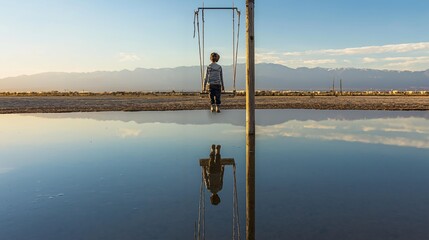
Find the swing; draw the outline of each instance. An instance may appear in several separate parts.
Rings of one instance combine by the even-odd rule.
[[[207,92],[204,92],[204,81],[205,59],[205,30],[204,26],[205,22],[205,18],[204,14],[205,10],[232,10],[232,42],[233,48],[232,50],[233,60],[232,69],[233,67],[232,75],[233,83],[233,87],[232,91],[222,91],[222,94],[226,94],[230,95],[235,96],[236,92],[236,83],[237,67],[238,51],[239,45],[240,27],[241,13],[238,8],[234,6],[234,0],[232,2],[232,7],[204,7],[204,0],[203,1],[203,7],[199,7],[194,13],[194,39],[197,33],[198,38],[199,54],[200,71],[201,85],[201,90],[200,94],[207,94]],[[235,18],[236,14],[238,18],[237,29],[237,34],[236,29]],[[201,13],[201,18],[202,22],[201,33],[200,32],[200,11]]]
[[[200,190],[199,206],[198,225],[196,222],[195,226],[194,236],[194,240],[205,240],[205,192],[203,172],[206,165],[207,167],[209,163],[209,159],[200,159],[200,164],[202,171]],[[233,214],[232,239],[234,240],[236,239],[241,240],[240,231],[240,223],[238,205],[238,198],[236,180],[236,169],[235,160],[232,158],[221,158],[221,164],[225,166],[230,164],[233,168]]]

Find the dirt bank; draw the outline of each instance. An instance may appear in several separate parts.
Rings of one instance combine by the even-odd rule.
[[[193,96],[152,96],[130,97],[120,97],[110,96],[100,97],[0,97],[0,114],[15,113],[49,113],[72,112],[124,111],[163,111],[192,110],[209,109],[209,102],[207,97]],[[318,96],[314,97],[306,96],[258,96],[256,99],[256,107],[259,109],[318,109],[341,110],[429,110],[429,96],[342,96],[338,97],[330,96]],[[223,97],[223,109],[245,109],[245,97],[241,96],[234,97]]]

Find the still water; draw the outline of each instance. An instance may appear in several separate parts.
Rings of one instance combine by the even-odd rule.
[[[225,111],[217,115],[202,111],[183,112],[133,112],[9,115],[0,115],[0,240],[101,239],[194,239],[199,227],[207,239],[232,239],[234,225],[243,240],[245,235],[246,158],[245,111]],[[281,110],[258,110],[257,114],[256,163],[256,239],[359,239],[363,240],[388,239],[420,240],[429,238],[429,112],[419,112]],[[211,192],[215,192],[220,199],[218,205],[211,205]],[[234,188],[234,167],[236,183]]]

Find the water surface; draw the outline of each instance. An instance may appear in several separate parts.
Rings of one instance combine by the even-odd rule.
[[[192,239],[198,219],[198,206],[202,179],[199,159],[209,158],[212,143],[221,145],[221,158],[234,158],[237,168],[236,172],[240,219],[241,237],[245,235],[245,158],[244,111],[225,111],[215,116],[206,111],[123,113],[125,112],[12,115],[0,115],[0,239]],[[338,111],[294,110],[259,110],[257,114],[256,165],[256,235],[258,239],[429,239],[429,187],[429,112]],[[222,202],[216,206],[210,205],[209,192],[205,191],[205,222],[207,239],[230,239],[232,234],[233,171],[231,166],[225,166],[222,189],[219,193]]]

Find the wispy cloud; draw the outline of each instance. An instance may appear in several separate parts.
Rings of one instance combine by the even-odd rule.
[[[312,65],[327,64],[337,63],[337,60],[333,59],[311,59],[309,60],[303,60],[303,63],[306,64]]]
[[[377,59],[373,58],[366,57],[361,60],[365,63],[372,63],[377,62]]]
[[[119,61],[122,62],[133,62],[140,61],[141,59],[140,57],[135,54],[131,53],[126,53],[122,52],[118,54]]]
[[[289,56],[298,56],[319,54],[332,55],[332,56],[341,55],[366,55],[370,54],[393,53],[403,53],[415,51],[429,50],[429,42],[422,42],[418,43],[395,44],[376,46],[368,46],[351,48],[335,49],[330,49],[312,50],[300,52],[286,52],[282,55]]]
[[[423,65],[427,67],[429,67],[429,57],[417,57],[413,58],[409,57],[404,57],[400,58],[395,58],[385,59],[385,61],[389,61],[393,63],[388,63],[384,66],[386,66],[386,68],[406,69],[411,69],[416,65]]]
[[[336,126],[332,126],[315,123],[311,123],[311,124],[304,125],[303,127],[309,129],[322,129],[326,130],[327,129],[336,129]]]
[[[258,62],[267,62],[280,64],[292,67],[323,67],[334,68],[339,67],[370,68],[400,70],[426,70],[429,65],[429,42],[421,42],[417,43],[410,43],[394,44],[375,46],[367,46],[336,49],[324,49],[290,52],[281,52],[262,50],[258,50],[256,57]]]
[[[285,132],[281,134],[283,135],[281,136],[286,137],[302,137],[302,134],[293,132]]]
[[[255,55],[257,63],[266,62],[272,63],[283,64],[284,62],[279,54],[275,52],[257,52]]]

